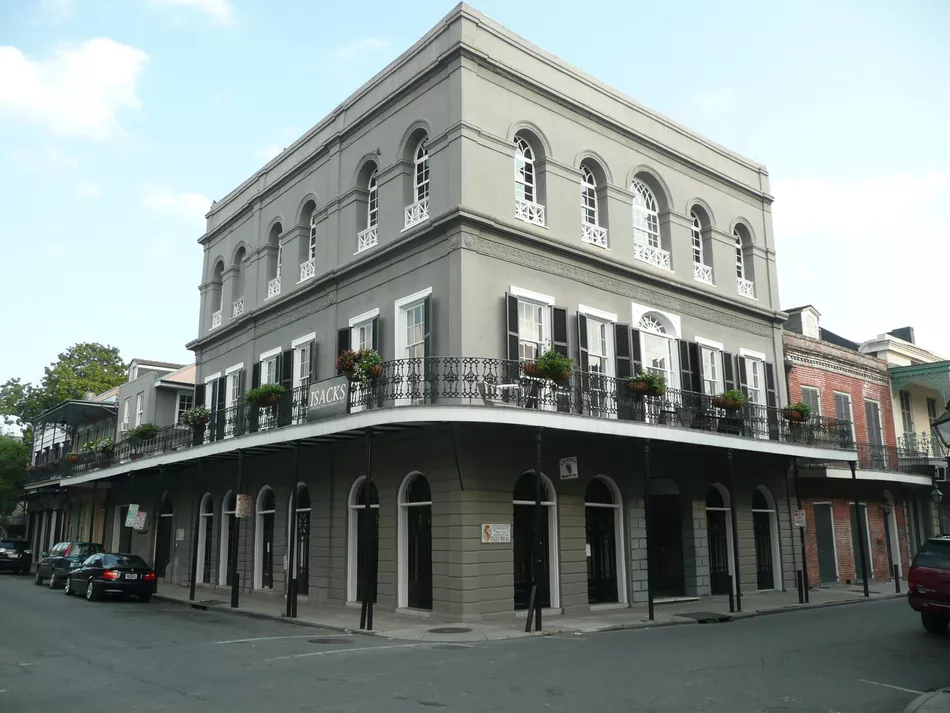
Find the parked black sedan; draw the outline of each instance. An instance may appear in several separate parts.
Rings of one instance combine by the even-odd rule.
[[[48,579],[50,589],[56,589],[62,586],[68,573],[72,570],[79,567],[88,557],[96,553],[102,552],[102,547],[99,543],[83,542],[59,542],[48,552],[43,554],[37,563],[34,582],[38,586],[42,585],[44,580]]]
[[[155,590],[156,582],[156,574],[142,558],[136,555],[126,554],[98,553],[91,556],[77,569],[72,570],[66,577],[64,591],[66,595],[85,593],[86,600],[95,601],[106,595],[118,594],[135,596],[141,601],[148,602]]]
[[[22,574],[28,574],[32,564],[32,554],[29,543],[22,540],[4,539],[0,539],[0,571],[11,571],[18,572]]]

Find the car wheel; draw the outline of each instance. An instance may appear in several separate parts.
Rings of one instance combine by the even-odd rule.
[[[59,584],[55,573],[51,573],[48,585],[51,590],[54,590],[58,588]]]
[[[87,601],[96,601],[99,597],[99,593],[93,581],[89,581],[86,590],[86,597]]]
[[[69,596],[73,594],[71,583],[71,577],[67,577],[65,583],[63,591],[66,596]]]
[[[40,574],[38,569],[35,575],[34,582],[35,586],[40,586],[44,583],[44,579]]]
[[[922,624],[926,631],[933,634],[942,634],[948,631],[948,620],[931,614],[922,613],[921,618]]]

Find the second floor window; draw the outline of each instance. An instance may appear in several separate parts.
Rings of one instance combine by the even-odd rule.
[[[596,180],[590,169],[585,164],[581,168],[582,172],[581,189],[581,196],[582,222],[588,225],[598,225],[598,210],[596,190]]]
[[[634,241],[642,245],[647,245],[654,248],[660,248],[660,238],[658,226],[658,206],[654,194],[646,184],[639,180],[635,180],[631,187],[633,194]]]
[[[911,393],[902,390],[899,393],[901,409],[902,423],[903,429],[905,436],[912,436],[915,432],[915,427],[912,408]]]
[[[639,325],[643,366],[646,370],[664,378],[668,387],[673,387],[673,341],[669,335],[665,325],[656,317],[650,314],[645,314],[640,318]]]
[[[127,430],[129,425],[131,416],[131,398],[126,398],[124,402],[122,428],[123,432]]]
[[[525,300],[518,300],[518,306],[519,322],[518,326],[519,342],[519,358],[523,360],[534,360],[545,351],[550,341],[550,309],[547,305],[543,305]]]
[[[414,159],[414,198],[417,203],[428,199],[430,194],[429,175],[429,156],[427,148],[427,139],[423,139],[417,148]]]
[[[137,394],[136,399],[136,408],[135,421],[134,425],[137,427],[142,424],[143,420],[144,412],[144,392]]]
[[[734,233],[735,240],[736,262],[737,278],[741,280],[746,280],[746,272],[742,239],[740,234],[737,229]]]
[[[367,228],[372,228],[378,226],[378,197],[377,174],[379,172],[374,171],[369,180],[368,189],[367,218]]]
[[[274,355],[262,361],[261,368],[261,384],[277,384],[277,361],[278,355]]]
[[[312,260],[315,259],[317,242],[316,235],[316,228],[317,224],[316,217],[316,211],[310,216],[309,235],[309,244],[308,259]]]
[[[693,262],[700,265],[704,264],[703,244],[701,231],[703,227],[697,213],[691,212],[692,227],[691,225]]]
[[[184,393],[179,393],[176,412],[176,423],[181,423],[182,419],[184,413],[192,409],[194,405],[194,398],[192,394]]]
[[[710,347],[703,346],[700,348],[701,354],[703,386],[705,394],[714,396],[720,394],[723,390],[722,367],[722,354],[720,350]]]
[[[811,409],[811,413],[816,417],[821,415],[820,393],[818,388],[802,386],[801,389],[801,398],[804,403],[808,404]]]
[[[516,147],[515,156],[515,179],[516,199],[534,203],[537,197],[535,176],[534,155],[530,145],[520,137],[515,140]]]

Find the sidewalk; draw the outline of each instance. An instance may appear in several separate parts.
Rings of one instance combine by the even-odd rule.
[[[707,597],[695,600],[656,604],[654,622],[649,620],[646,605],[568,614],[545,613],[543,620],[544,634],[570,634],[715,621],[723,621],[800,609],[823,607],[898,597],[889,583],[875,583],[870,589],[871,597],[865,601],[861,587],[847,586],[828,587],[809,592],[810,604],[798,605],[797,592],[755,592],[742,597],[742,613],[729,614],[727,596]],[[242,592],[238,610],[229,609],[230,591],[224,588],[197,588],[195,603],[188,602],[189,587],[163,584],[155,595],[158,599],[251,616],[280,619],[302,625],[358,633],[360,611],[358,607],[314,603],[298,599],[298,619],[283,619],[286,599],[280,594]],[[449,621],[434,614],[397,613],[376,608],[374,612],[374,634],[396,639],[416,641],[487,641],[533,636],[524,632],[524,615],[505,614],[493,616],[478,622]]]
[[[932,693],[923,694],[910,703],[904,710],[904,713],[946,713],[950,712],[950,688],[945,688]]]

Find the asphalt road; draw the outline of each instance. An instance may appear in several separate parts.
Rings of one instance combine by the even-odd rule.
[[[797,711],[832,713],[898,712],[920,692],[950,685],[950,638],[928,635],[902,599],[753,618],[724,624],[692,625],[575,636],[533,638],[469,645],[423,644],[339,633],[157,602],[90,602],[33,586],[31,578],[0,575],[0,713],[20,713],[76,710],[274,713],[281,711],[320,711],[328,713],[398,713],[440,710],[462,713],[541,711],[580,713],[718,711],[731,713]]]

